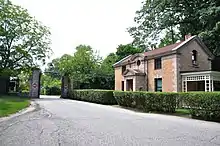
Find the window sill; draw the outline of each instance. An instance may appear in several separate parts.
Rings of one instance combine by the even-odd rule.
[[[190,66],[190,67],[197,68],[199,68],[199,65],[197,64],[193,64],[191,65]]]

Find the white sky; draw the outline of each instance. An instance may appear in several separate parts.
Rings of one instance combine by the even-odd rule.
[[[101,56],[105,56],[112,52],[116,52],[116,47],[120,44],[125,44],[130,43],[132,39],[126,29],[134,24],[133,20],[135,15],[135,11],[140,9],[142,0],[61,0],[12,0],[13,3],[21,6],[27,9],[31,15],[36,17],[37,20],[42,21],[44,25],[50,27],[51,33],[52,44],[51,48],[52,48],[55,54],[51,58],[59,57],[65,53],[73,53],[76,46],[82,44],[90,45],[90,46],[99,51]]]

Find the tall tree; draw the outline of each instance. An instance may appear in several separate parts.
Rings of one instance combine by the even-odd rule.
[[[181,36],[177,33],[175,33],[175,32],[171,30],[172,31],[167,30],[169,31],[166,31],[165,36],[161,39],[159,44],[158,47],[159,48],[164,47],[168,45],[176,43],[177,41],[181,39]]]
[[[128,45],[119,45],[116,52],[117,58],[117,60],[120,60],[129,55],[143,52],[143,50],[139,48],[135,47],[130,44],[126,44]]]
[[[105,89],[114,89],[114,71],[113,64],[116,63],[118,57],[117,57],[115,53],[110,53],[103,61],[100,68],[99,70],[98,68],[99,76],[96,76],[100,78],[100,83],[102,88]]]
[[[199,35],[203,39],[205,43],[213,53],[218,56],[220,51],[219,40],[220,30],[219,32],[220,12],[220,2],[215,0],[196,0],[192,1],[188,0],[147,0],[143,2],[143,6],[140,10],[136,12],[135,22],[137,26],[129,28],[129,32],[134,38],[134,44],[137,44],[141,46],[145,45],[149,46],[150,43],[154,43],[159,41],[161,36],[161,32],[169,29],[173,30],[177,29],[181,33],[179,33],[184,39],[184,35],[191,33],[193,35]]]
[[[44,62],[45,58],[51,53],[49,35],[50,37],[50,32],[48,28],[32,17],[29,14],[26,9],[24,9],[19,6],[12,4],[10,0],[0,0],[0,74],[6,71],[9,75],[16,72],[21,70],[30,68],[34,66],[37,66],[37,62]]]
[[[99,57],[98,57],[90,46],[82,45],[80,45],[76,47],[76,51],[73,56],[69,55],[65,55],[60,58],[59,68],[61,73],[69,75],[74,83],[75,87],[78,88],[86,88],[86,87],[90,88],[90,83],[96,74],[95,73],[96,68],[100,65]]]
[[[57,59],[54,59],[50,62],[48,63],[46,68],[45,69],[44,73],[53,78],[59,79],[60,81],[62,74],[61,76],[61,72],[59,70],[59,66],[60,58],[55,58]]]
[[[114,74],[113,64],[116,63],[117,59],[118,61],[118,58],[115,53],[110,53],[103,61],[101,65],[101,70],[107,74]]]

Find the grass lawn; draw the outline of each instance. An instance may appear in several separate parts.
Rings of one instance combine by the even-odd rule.
[[[0,96],[0,117],[8,116],[9,115],[17,112],[29,106],[30,102],[28,98],[21,97],[11,96]]]

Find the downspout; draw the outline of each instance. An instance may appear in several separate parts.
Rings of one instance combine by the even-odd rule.
[[[148,90],[148,63],[147,56],[145,56],[144,59],[144,71],[145,75],[146,87],[147,92]],[[146,66],[147,64],[147,68],[146,70]]]

